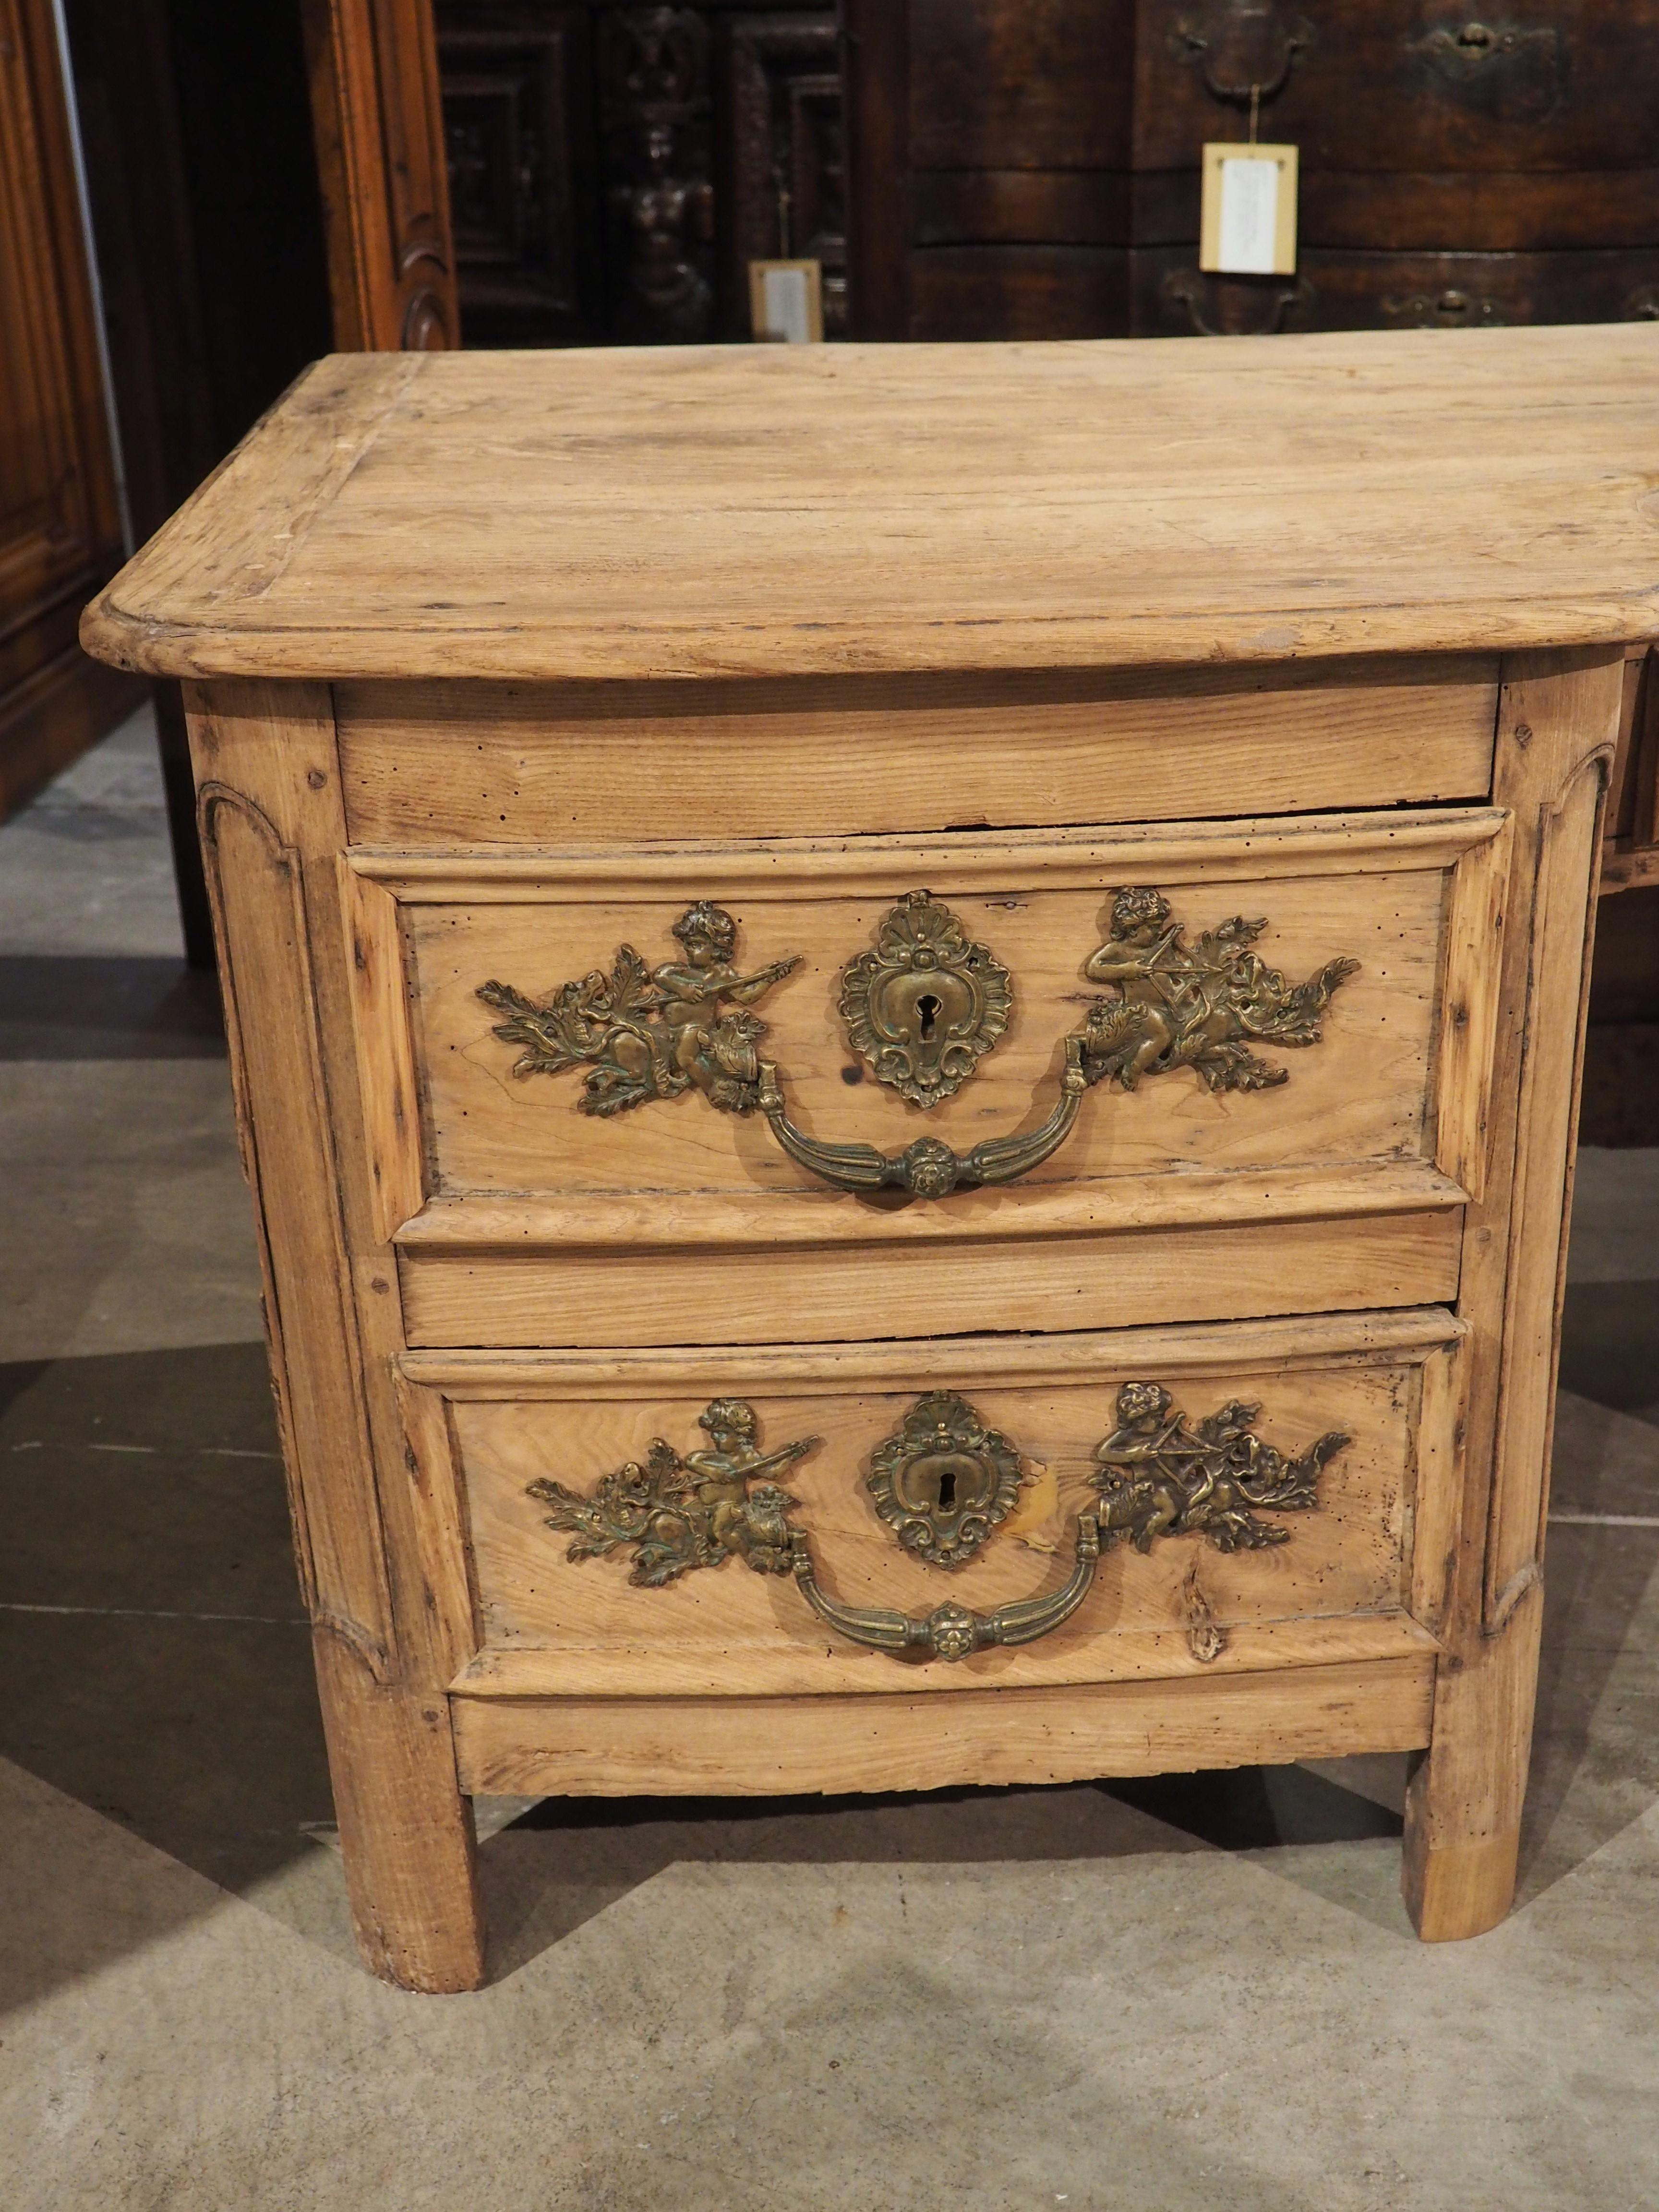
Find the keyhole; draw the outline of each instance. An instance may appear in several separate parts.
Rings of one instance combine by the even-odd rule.
[[[933,1041],[936,1019],[941,1009],[941,1000],[932,994],[923,994],[918,999],[916,1003],[920,1021],[920,1040],[926,1042]]]
[[[941,1474],[939,1484],[938,1502],[939,1510],[944,1513],[954,1510],[956,1504],[956,1477],[953,1473],[946,1472]]]

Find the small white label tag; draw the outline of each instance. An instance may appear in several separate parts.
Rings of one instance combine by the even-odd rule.
[[[1295,273],[1297,149],[1292,146],[1242,144],[1233,143],[1205,145],[1200,264],[1205,272],[1245,275],[1290,275]]]
[[[810,343],[823,340],[821,264],[816,260],[750,262],[750,271],[752,336],[757,340],[791,343]]]

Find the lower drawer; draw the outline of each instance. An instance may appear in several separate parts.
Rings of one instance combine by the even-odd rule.
[[[1104,1742],[1139,1696],[1214,1735],[1220,1707],[1170,1687],[1306,1672],[1313,1686],[1273,1695],[1316,1702],[1355,1668],[1389,1706],[1391,1730],[1420,1725],[1456,1509],[1462,1324],[1435,1308],[1271,1322],[1041,1337],[582,1354],[407,1354],[403,1365],[435,1597],[450,1626],[459,1741],[498,1782],[517,1756],[542,1761],[536,1788],[761,1788],[890,1786],[854,1710],[866,1698],[882,1741],[943,1730],[901,1760],[911,1778],[982,1779],[983,1698],[996,1692],[1032,1731],[1019,1756],[1040,1763],[1076,1692],[1116,1685],[1116,1722],[1095,1701],[1079,1741]],[[689,1746],[681,1783],[637,1778],[682,1725]],[[1263,1712],[1230,1689],[1242,1759],[1256,1758]],[[825,1735],[818,1760],[787,1717],[797,1705]],[[768,1740],[766,1710],[794,1748]]]

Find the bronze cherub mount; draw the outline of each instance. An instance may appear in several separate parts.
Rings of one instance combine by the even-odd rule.
[[[695,1088],[720,1110],[747,1115],[758,1104],[758,1045],[767,1026],[745,1011],[800,963],[795,955],[744,975],[732,966],[738,927],[729,912],[700,899],[672,925],[684,957],[652,969],[630,945],[619,946],[610,976],[597,969],[580,981],[567,982],[541,1005],[498,980],[483,983],[476,995],[508,1017],[493,1034],[525,1048],[512,1072],[520,1077],[589,1066],[579,1105],[587,1114],[609,1117],[653,1100],[675,1098]]]
[[[1069,1620],[1090,1589],[1099,1556],[1123,1536],[1145,1554],[1160,1537],[1203,1536],[1224,1553],[1283,1544],[1291,1533],[1259,1513],[1315,1509],[1322,1470],[1352,1439],[1330,1431],[1291,1459],[1253,1433],[1261,1407],[1234,1400],[1193,1425],[1161,1384],[1137,1379],[1120,1386],[1115,1428],[1094,1449],[1098,1507],[1077,1516],[1074,1571],[1061,1587],[980,1613],[949,1601],[925,1616],[842,1605],[819,1587],[806,1534],[788,1520],[800,1501],[768,1478],[814,1450],[822,1439],[808,1437],[763,1454],[755,1407],[741,1398],[716,1398],[699,1418],[709,1444],[682,1455],[662,1437],[653,1440],[644,1462],[628,1462],[586,1497],[545,1476],[527,1485],[527,1494],[548,1507],[547,1526],[572,1534],[567,1557],[577,1562],[632,1547],[632,1583],[659,1588],[692,1571],[742,1559],[755,1572],[792,1575],[813,1610],[849,1639],[902,1657],[958,1659],[991,1645],[1030,1643]],[[1019,1451],[954,1391],[926,1394],[872,1455],[866,1480],[878,1512],[906,1549],[927,1564],[953,1569],[973,1557],[1015,1505],[1026,1470]],[[1196,1657],[1213,1659],[1224,1641],[1198,1589],[1194,1568],[1185,1587]]]
[[[1084,1066],[1091,1084],[1109,1079],[1133,1091],[1141,1076],[1190,1066],[1212,1091],[1260,1090],[1284,1084],[1289,1071],[1252,1053],[1253,1042],[1301,1048],[1320,1042],[1322,1018],[1336,988],[1359,970],[1357,960],[1334,958],[1301,985],[1291,986],[1252,950],[1268,922],[1234,916],[1187,944],[1184,925],[1172,921],[1170,902],[1153,886],[1134,886],[1118,890],[1112,902],[1108,938],[1085,965],[1088,981],[1115,986],[1115,996],[1094,1003],[1083,1031]]]
[[[1223,1553],[1263,1547],[1287,1541],[1290,1531],[1257,1518],[1257,1510],[1306,1510],[1318,1506],[1317,1483],[1322,1469],[1352,1439],[1339,1431],[1326,1433],[1291,1460],[1252,1433],[1261,1406],[1233,1400],[1192,1425],[1163,1385],[1143,1380],[1122,1384],[1116,1399],[1116,1427],[1096,1447],[1094,1484],[1102,1495],[1098,1517],[1103,1548],[1126,1535],[1143,1554],[1158,1537],[1203,1534]]]

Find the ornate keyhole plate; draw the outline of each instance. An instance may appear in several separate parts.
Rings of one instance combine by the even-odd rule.
[[[898,1431],[873,1452],[866,1482],[880,1516],[894,1528],[902,1544],[917,1556],[941,1567],[957,1567],[972,1557],[1016,1503],[1024,1474],[1020,1455],[1006,1437],[986,1427],[972,1406],[951,1390],[926,1395],[907,1413]]]
[[[969,940],[963,925],[946,906],[923,890],[907,894],[881,923],[876,949],[855,957],[843,971],[840,1006],[852,1048],[866,1060],[876,1077],[925,1109],[954,1095],[1005,1030],[1012,1006],[1012,977],[984,945]]]

